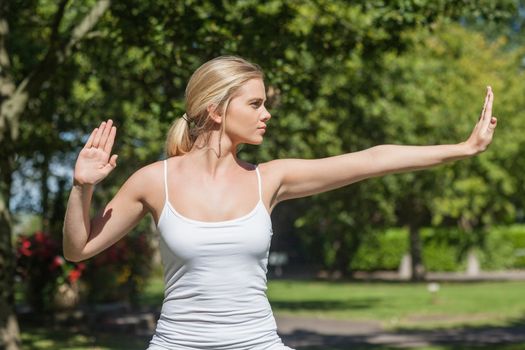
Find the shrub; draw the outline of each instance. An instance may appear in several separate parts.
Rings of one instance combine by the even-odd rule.
[[[403,256],[406,252],[408,248],[407,233],[405,229],[399,228],[391,228],[380,234],[374,234],[366,237],[352,260],[351,265],[352,270],[370,271],[379,270],[396,270],[398,267]]]
[[[139,294],[145,286],[145,282],[152,268],[151,263],[153,252],[145,234],[129,235],[101,253],[83,262],[75,263],[67,261],[63,258],[62,242],[43,232],[38,232],[31,236],[19,235],[16,242],[17,260],[17,274],[24,284],[24,297],[36,312],[51,311],[57,308],[57,295],[64,291],[64,285],[78,293],[78,298],[89,303],[121,301],[135,302]]]
[[[16,274],[25,283],[25,299],[34,310],[40,312],[54,309],[54,302],[56,294],[60,287],[66,285],[72,288],[76,288],[76,284],[86,266],[84,263],[77,263],[67,262],[62,256],[62,249],[61,244],[54,239],[50,234],[42,232],[37,232],[32,235],[18,235],[16,243],[16,257],[17,261]]]
[[[423,260],[427,271],[435,272],[442,271],[464,271],[466,267],[466,261],[467,253],[472,249],[476,252],[483,270],[496,270],[525,268],[525,225],[517,224],[509,226],[500,226],[468,233],[463,232],[457,228],[425,228],[421,230],[421,238],[423,246]],[[402,256],[409,251],[408,240],[408,230],[403,228],[392,228],[383,232],[379,232],[364,238],[353,259],[350,266],[352,270],[370,271],[379,270],[396,270],[401,262]]]
[[[153,250],[149,243],[145,233],[140,233],[134,235],[130,234],[103,252],[93,257],[87,261],[86,270],[83,276],[83,282],[86,288],[86,298],[88,303],[101,302],[129,301],[127,302],[135,303],[140,292],[144,289],[146,280],[150,273],[152,268],[152,260]]]
[[[512,268],[525,268],[525,225],[517,225],[492,227],[487,233],[484,244],[479,254],[482,268],[488,270],[496,270]]]

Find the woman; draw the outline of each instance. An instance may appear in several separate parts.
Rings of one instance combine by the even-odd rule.
[[[79,155],[74,169],[74,183],[68,203],[64,226],[64,255],[68,260],[77,261],[88,259],[117,242],[148,213],[152,214],[158,227],[161,239],[160,249],[164,267],[165,297],[156,330],[148,349],[242,349],[269,350],[286,349],[276,332],[275,321],[265,293],[268,254],[272,232],[270,213],[279,202],[335,189],[370,177],[425,168],[475,155],[485,150],[491,141],[497,121],[492,116],[493,93],[489,87],[481,116],[468,140],[459,144],[428,146],[382,145],[358,152],[313,160],[291,159],[274,160],[256,166],[237,158],[237,147],[242,144],[261,144],[270,115],[265,106],[266,97],[262,71],[259,67],[240,58],[228,56],[215,58],[194,71],[186,90],[186,113],[171,126],[166,146],[168,158],[143,167],[131,176],[101,212],[90,220],[89,212],[94,185],[106,177],[116,166],[117,155],[110,155],[117,130],[110,119],[94,130]]]

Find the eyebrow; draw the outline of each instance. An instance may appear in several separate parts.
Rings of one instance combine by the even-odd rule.
[[[256,98],[251,98],[247,101],[252,102],[266,101],[266,99],[260,98],[258,97],[254,97]]]

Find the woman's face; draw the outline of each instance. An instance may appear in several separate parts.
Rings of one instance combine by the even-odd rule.
[[[272,117],[264,105],[266,100],[266,96],[264,84],[261,79],[251,79],[244,84],[230,101],[227,112],[226,125],[226,133],[235,145],[243,143],[250,144],[261,144],[266,130],[266,122]]]

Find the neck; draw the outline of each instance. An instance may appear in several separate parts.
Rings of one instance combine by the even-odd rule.
[[[224,173],[239,165],[239,161],[237,155],[237,144],[235,144],[223,133],[221,137],[221,130],[214,130],[209,132],[209,140],[207,140],[208,135],[200,135],[195,142],[190,151],[185,155],[192,158],[192,166],[197,167],[204,170],[213,177]]]

